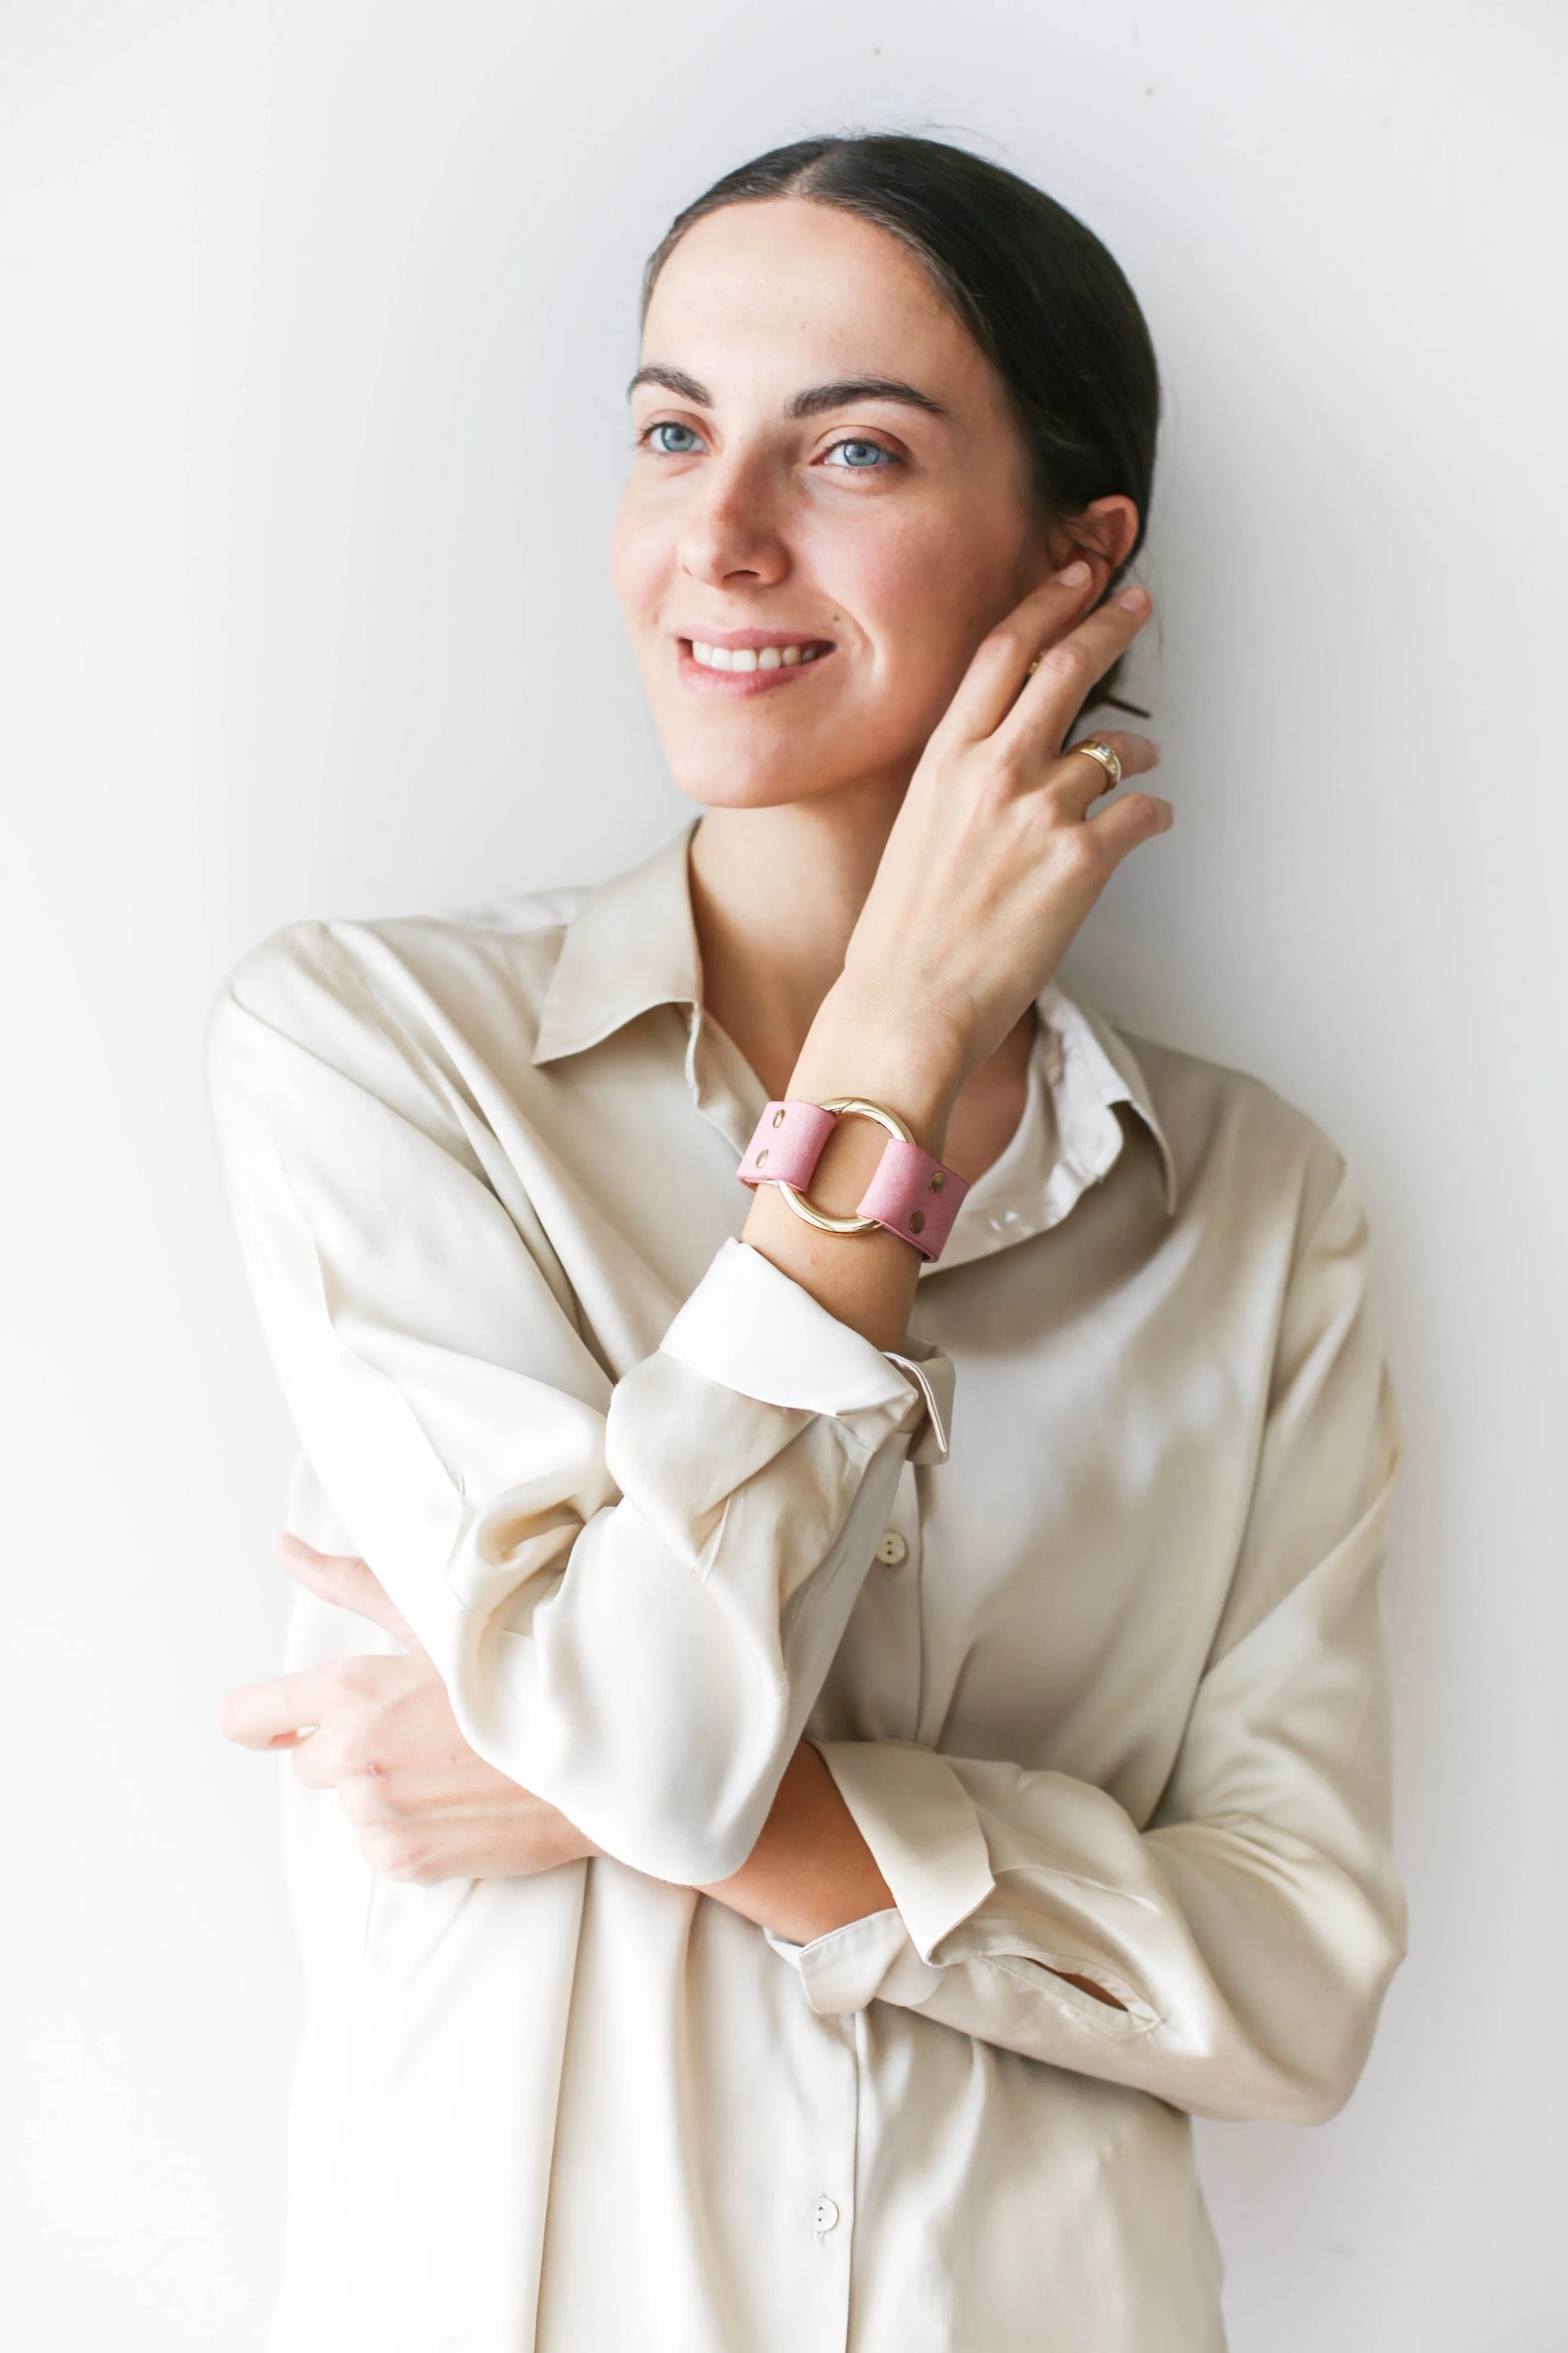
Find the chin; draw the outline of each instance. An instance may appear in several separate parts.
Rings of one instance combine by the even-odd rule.
[[[810,724],[779,723],[783,715],[766,709],[774,697],[760,702],[715,704],[696,716],[685,708],[654,713],[668,772],[681,792],[692,801],[710,808],[773,808],[816,799],[861,779],[911,773],[935,719],[918,712],[913,729],[885,713],[851,711],[816,714]]]
[[[718,808],[766,808],[792,804],[830,788],[838,779],[824,776],[819,767],[804,773],[796,763],[734,761],[718,764],[708,761],[669,761],[669,768],[679,789],[689,798],[704,807]]]

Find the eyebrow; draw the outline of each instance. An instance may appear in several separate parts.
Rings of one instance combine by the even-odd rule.
[[[784,415],[792,419],[805,419],[860,401],[879,400],[911,406],[941,417],[948,413],[942,403],[904,381],[876,376],[857,376],[829,382],[795,394],[785,405]],[[710,408],[716,404],[708,389],[683,371],[652,364],[638,370],[627,386],[628,396],[642,385],[659,386],[699,406]]]

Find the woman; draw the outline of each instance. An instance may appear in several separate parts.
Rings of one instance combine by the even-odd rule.
[[[1194,2175],[1187,2116],[1319,2119],[1352,2089],[1402,1936],[1385,1839],[1384,1709],[1374,1586],[1396,1431],[1364,1291],[1364,1227],[1331,1148],[1256,1082],[1124,1038],[1056,987],[1058,960],[1118,862],[1169,825],[1163,801],[1107,789],[1159,757],[1135,733],[1064,749],[1150,613],[1123,578],[1147,513],[1158,392],[1143,321],[1111,258],[1057,206],[991,164],[919,138],[812,140],[745,166],[682,215],[652,261],[614,576],[671,770],[705,812],[691,836],[602,890],[513,900],[464,919],[299,925],[244,964],[216,1018],[214,1079],[228,1179],[259,1309],[305,1448],[283,1557],[303,1589],[290,1674],[226,1703],[231,1737],[295,1750],[292,1852],[311,2000],[294,2112],[289,2272],[273,2345],[288,2353],[595,2353],[634,2344],[699,2353],[1180,2353],[1219,2346],[1218,2266]]]

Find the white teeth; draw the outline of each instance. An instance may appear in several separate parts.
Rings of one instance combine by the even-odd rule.
[[[693,659],[700,666],[721,671],[773,670],[782,667],[793,667],[817,659],[827,648],[800,643],[767,646],[758,649],[716,646],[694,639],[689,641]]]

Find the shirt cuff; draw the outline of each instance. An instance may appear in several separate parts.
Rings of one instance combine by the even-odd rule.
[[[912,1946],[904,1921],[896,1908],[865,1916],[805,1945],[795,1945],[765,1930],[768,1942],[799,1974],[812,2009],[821,2014],[843,2015],[859,2011],[879,1995],[910,2008],[931,1997],[942,1982],[942,1971],[923,1962]]]
[[[847,1415],[870,1409],[904,1408],[917,1460],[942,1459],[953,1387],[951,1363],[941,1352],[910,1341],[907,1356],[889,1356],[840,1321],[757,1250],[731,1240],[721,1246],[710,1269],[666,1332],[659,1349],[716,1383],[765,1404],[819,1414]],[[930,1443],[940,1450],[934,1456],[920,1451]]]
[[[928,1965],[941,1942],[992,1894],[994,1885],[986,1841],[972,1800],[947,1762],[931,1749],[896,1742],[815,1742],[891,1893],[915,1953]]]

